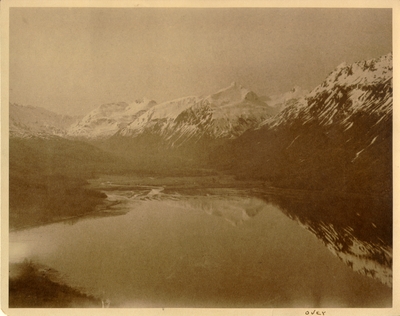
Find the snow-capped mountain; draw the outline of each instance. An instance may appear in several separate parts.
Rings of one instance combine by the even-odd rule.
[[[277,118],[269,123],[273,125],[278,125],[296,119],[301,119],[304,124],[313,121],[318,120],[319,124],[325,125],[334,124],[342,124],[349,128],[353,127],[352,117],[357,113],[362,112],[366,112],[370,115],[375,114],[379,115],[379,120],[384,120],[390,116],[392,112],[392,55],[391,53],[380,58],[357,62],[349,65],[342,63],[332,72],[328,76],[323,82],[312,91],[295,102],[286,105]]]
[[[145,98],[129,103],[124,102],[104,104],[89,113],[82,118],[63,116],[44,109],[27,106],[10,105],[10,132],[12,136],[53,135],[84,140],[106,140],[113,136],[134,138],[140,135],[146,135],[150,134],[158,137],[172,147],[178,147],[191,139],[196,141],[203,137],[208,137],[212,139],[232,139],[237,137],[247,130],[257,128],[260,123],[278,113],[278,109],[267,105],[253,92],[234,82],[228,87],[206,97],[185,97],[159,104],[152,100]]]
[[[116,103],[104,104],[92,111],[70,127],[68,131],[68,135],[74,137],[78,137],[92,139],[105,138],[114,135],[116,132],[125,127],[156,104],[154,100],[144,98],[135,101],[129,104],[124,102]]]
[[[124,128],[118,132],[118,136],[132,137],[136,137],[140,135],[149,134],[157,135],[174,147],[178,147],[190,140],[195,141],[205,136],[214,139],[226,138],[230,139],[238,137],[247,130],[256,128],[262,122],[268,118],[276,114],[278,111],[259,99],[255,93],[234,82],[228,87],[206,97],[187,97],[162,103],[155,106],[150,109]]]
[[[358,191],[371,191],[387,194],[391,192],[392,109],[393,105],[392,80],[392,53],[379,58],[348,64],[343,63],[331,72],[321,84],[308,93],[297,87],[286,93],[267,98],[259,97],[253,92],[236,83],[205,97],[192,96],[161,103],[145,99],[130,103],[116,103],[102,105],[74,124],[74,118],[60,116],[43,109],[10,105],[10,135],[53,135],[82,140],[90,140],[95,145],[134,161],[136,168],[146,163],[151,169],[157,164],[164,169],[189,161],[191,167],[212,163],[215,168],[224,167],[241,176],[263,178],[278,186],[315,189],[319,189],[323,186],[332,189]]]
[[[259,129],[245,133],[225,149],[225,154],[231,157],[229,167],[242,176],[264,178],[279,186],[315,189],[328,188],[338,190],[372,192],[383,194],[391,194],[392,139],[392,117],[393,103],[392,80],[392,53],[379,58],[358,62],[348,65],[344,63],[340,65],[319,85],[308,94],[298,99],[291,99],[283,104],[283,109],[275,116],[266,120]]]
[[[57,114],[48,110],[38,107],[28,106],[24,106],[16,104],[10,104],[9,109],[9,129],[11,137],[26,137],[37,136],[41,137],[50,136],[59,136],[64,137],[67,133],[67,129],[75,122],[81,118]]]

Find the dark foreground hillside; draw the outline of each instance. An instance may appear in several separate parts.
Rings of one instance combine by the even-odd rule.
[[[94,297],[83,293],[66,285],[54,281],[46,275],[46,271],[51,269],[42,268],[28,261],[18,263],[11,264],[10,271],[14,271],[9,281],[9,308],[73,308],[77,307],[84,308],[96,308],[101,307],[101,303],[100,299]]]

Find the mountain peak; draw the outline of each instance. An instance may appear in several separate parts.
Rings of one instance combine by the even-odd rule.
[[[350,118],[352,114],[361,112],[370,113],[379,113],[379,119],[386,119],[391,115],[392,109],[392,58],[391,53],[378,58],[357,62],[350,64],[343,63],[327,76],[325,80],[303,99],[300,99],[292,106],[286,108],[281,116],[285,121],[289,117],[297,117],[300,113],[303,120],[309,121],[317,119],[320,120],[320,124],[330,125],[331,124],[346,124],[351,127]]]
[[[123,102],[119,102],[115,103],[109,103],[103,104],[98,107],[99,110],[106,111],[112,111],[121,110],[125,109],[128,105],[127,103]]]
[[[236,82],[232,82],[229,86],[218,91],[206,97],[187,97],[162,103],[152,108],[120,131],[119,135],[123,136],[136,137],[147,133],[156,134],[163,138],[174,146],[179,146],[191,138],[198,139],[206,135],[215,138],[222,138],[226,137],[234,138],[249,129],[254,128],[268,117],[275,115],[277,111],[259,99],[255,93]],[[171,140],[176,138],[176,141]]]
[[[339,70],[347,67],[349,65],[345,62],[343,62],[339,64],[335,69],[335,70]]]
[[[392,78],[392,53],[380,57],[363,61],[360,61],[350,64],[344,62],[339,65],[330,73],[322,84],[313,91],[313,94],[318,93],[320,90],[331,89],[338,84],[342,86],[362,85],[367,86],[388,80]]]
[[[238,88],[242,88],[242,87],[238,82],[234,81],[232,82],[231,83],[229,87],[230,89],[231,87]]]
[[[212,94],[206,98],[211,103],[218,106],[221,105],[236,103],[247,100],[257,100],[258,96],[252,91],[244,87],[238,83],[234,81],[231,85],[216,92],[216,93]]]
[[[295,93],[303,90],[302,89],[301,87],[296,85],[296,86],[293,87],[290,91],[291,93]]]
[[[143,98],[136,99],[134,102],[134,103],[139,104],[154,104],[158,103],[154,100],[146,97],[141,97]]]
[[[388,52],[390,53],[383,55],[377,59],[380,61],[392,61],[393,57],[393,56],[392,52]]]

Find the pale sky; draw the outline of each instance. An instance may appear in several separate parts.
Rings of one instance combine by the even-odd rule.
[[[85,114],[101,104],[121,101],[130,102],[142,97],[153,99],[159,103],[181,97],[193,95],[208,95],[236,81],[260,95],[270,95],[287,91],[296,85],[312,90],[338,65],[344,61],[349,63],[381,56],[392,51],[392,9],[306,9],[234,8],[230,9],[126,8],[10,8],[10,102],[43,107],[62,114],[77,115]]]

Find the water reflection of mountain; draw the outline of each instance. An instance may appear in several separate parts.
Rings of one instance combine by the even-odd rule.
[[[198,196],[185,200],[185,205],[190,208],[203,210],[207,214],[220,217],[224,219],[234,226],[242,224],[246,221],[254,217],[266,207],[265,202],[260,199],[252,197],[230,197],[228,198],[218,195],[207,196],[206,197]]]
[[[325,244],[328,249],[355,271],[378,280],[387,285],[392,287],[392,200],[375,197],[356,196],[351,198],[343,195],[330,195],[322,193],[306,193],[292,192],[290,199],[287,195],[270,195],[262,197],[266,202],[274,204],[280,208],[282,212],[312,233]]]

